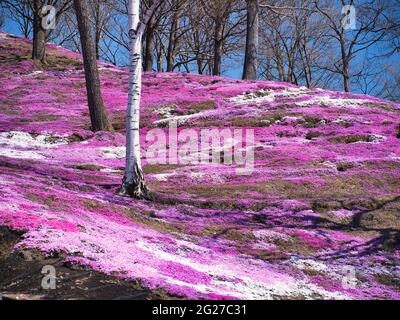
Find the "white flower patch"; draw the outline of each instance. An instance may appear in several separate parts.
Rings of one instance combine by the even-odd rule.
[[[369,143],[377,144],[382,143],[387,141],[387,137],[379,135],[377,135],[373,134],[369,136]]]
[[[359,116],[342,116],[337,119],[333,121],[332,122],[332,123],[341,124],[353,123],[368,124],[372,124],[372,121],[368,120],[365,120],[363,117]]]
[[[172,117],[172,111],[176,110],[176,106],[174,105],[168,105],[161,108],[154,110],[153,113],[157,114],[164,117]]]
[[[211,177],[213,183],[225,183],[226,181],[226,177],[224,175],[218,174],[213,174]]]
[[[204,176],[204,174],[200,172],[192,172],[191,171],[190,176],[193,181],[202,181],[202,180]]]
[[[332,280],[337,281],[342,283],[343,288],[356,288],[360,283],[356,276],[356,271],[355,267],[348,265],[327,265],[322,262],[310,259],[291,258],[290,263],[294,266],[301,270],[305,270],[317,272],[321,273],[325,275]]]
[[[297,88],[287,88],[283,91],[269,90],[261,90],[236,96],[229,100],[234,103],[239,105],[244,104],[258,104],[266,102],[272,102],[279,98],[285,98],[295,97],[311,91],[305,87],[301,87]]]
[[[296,105],[305,107],[307,106],[318,105],[322,105],[338,107],[343,108],[358,108],[363,105],[367,103],[371,103],[371,101],[362,99],[351,99],[337,98],[333,98],[329,96],[317,96],[307,101],[295,102]]]
[[[328,161],[324,161],[320,164],[331,169],[335,172],[337,171],[337,164],[334,162],[327,160]]]
[[[0,149],[0,156],[3,156],[11,158],[21,159],[25,159],[40,160],[45,158],[45,156],[39,153],[34,151],[15,150],[7,149],[2,149],[4,148]]]
[[[281,298],[288,299],[292,298],[293,299],[300,297],[310,300],[315,299],[316,296],[323,299],[334,300],[349,300],[349,297],[339,292],[330,292],[313,284],[302,281],[288,282],[289,283],[282,282],[278,282],[268,285],[262,283],[258,283],[248,278],[244,284],[219,281],[220,282],[214,281],[213,284],[224,286],[239,292],[236,296],[240,299],[259,300],[272,300]]]
[[[100,172],[109,173],[114,174],[112,173],[118,174],[116,173],[121,173],[121,170],[119,170],[111,168],[103,168],[105,169],[101,169]]]
[[[176,125],[181,125],[185,123],[189,120],[194,118],[198,118],[202,116],[203,116],[204,113],[202,112],[193,114],[188,115],[176,116],[167,117],[167,118],[155,121],[155,124],[167,124],[171,122],[175,122],[178,124]]]
[[[25,159],[41,160],[46,158],[39,150],[54,148],[64,145],[68,143],[66,137],[54,136],[55,135],[46,134],[34,136],[26,132],[14,131],[6,132],[0,133],[0,155],[12,158]],[[38,150],[31,150],[33,149],[40,149]]]
[[[101,150],[103,154],[104,157],[108,159],[121,159],[125,158],[126,154],[126,147],[102,147]]]
[[[175,173],[165,173],[163,174],[157,174],[153,175],[153,178],[158,181],[161,182],[167,182],[169,177],[171,177],[175,175]]]
[[[279,232],[271,230],[257,230],[253,232],[253,233],[256,238],[261,241],[283,240],[290,240],[291,238],[289,235]]]
[[[395,153],[391,153],[390,155],[389,153],[389,158],[392,159],[396,160],[400,160],[400,156],[399,156]]]
[[[35,71],[31,73],[26,75],[26,77],[34,77],[38,75],[43,74],[43,71],[37,70],[39,71]]]
[[[188,120],[201,117],[203,116],[213,114],[211,113],[216,111],[215,110],[211,111],[210,110],[204,111],[198,113],[186,115],[174,115],[173,112],[177,108],[176,105],[168,105],[161,108],[159,108],[153,111],[153,113],[160,115],[163,119],[158,120],[153,123],[158,124],[163,124],[165,125],[171,123],[175,123],[179,126],[185,124]]]
[[[98,68],[99,71],[110,71],[114,72],[123,73],[126,71],[124,70],[122,70],[117,68],[113,66],[103,66]]]
[[[287,116],[285,117],[279,121],[278,119],[277,123],[280,124],[287,124],[292,125],[297,123],[298,122],[305,122],[305,118],[301,116]]]
[[[339,218],[349,218],[353,217],[355,213],[352,211],[344,209],[340,209],[342,210],[338,210],[329,212],[329,214]]]
[[[46,134],[35,136],[35,137],[30,134],[26,132],[14,131],[6,132],[0,133],[0,145],[5,145],[10,147],[27,148],[55,148],[68,143],[66,137],[55,136],[50,134]]]
[[[291,264],[302,270],[310,270],[323,273],[327,273],[329,269],[328,270],[328,266],[321,262],[315,261],[316,260],[307,259],[291,258]]]
[[[3,40],[9,38],[9,35],[6,33],[0,32],[0,40]]]

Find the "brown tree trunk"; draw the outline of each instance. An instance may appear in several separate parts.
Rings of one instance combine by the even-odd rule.
[[[95,46],[96,60],[99,60],[100,58],[100,35],[97,31],[96,33]]]
[[[41,13],[43,6],[43,0],[34,0],[33,7],[33,14],[34,18],[33,25],[33,38],[32,59],[42,63],[46,63],[46,39],[47,31],[43,28],[42,23],[42,13]]]
[[[95,36],[95,45],[96,59],[99,60],[100,58],[100,50],[101,32],[102,34],[101,25],[100,12],[101,8],[100,4],[101,3],[96,1],[93,5],[95,6],[94,10],[92,11],[94,12],[95,28],[94,32]]]
[[[178,30],[179,26],[179,20],[178,13],[174,13],[172,21],[171,24],[171,28],[169,38],[167,53],[167,72],[173,72],[175,64],[176,52],[176,34]]]
[[[197,61],[198,74],[201,75],[203,74],[203,64],[202,59],[199,58],[195,60]]]
[[[157,70],[158,72],[162,72],[164,71],[163,62],[163,57],[164,59],[163,53],[163,49],[161,41],[158,41],[156,46],[157,50],[156,49],[157,59]]]
[[[74,7],[76,12],[81,43],[83,56],[86,82],[87,93],[91,122],[91,129],[94,131],[108,131],[113,129],[108,119],[108,116],[105,109],[101,94],[100,81],[96,57],[96,52],[94,42],[91,33],[91,25],[90,25],[88,5],[87,1],[74,0]]]
[[[145,51],[144,70],[145,72],[149,72],[153,71],[153,65],[155,49],[154,36],[154,31],[152,28],[148,28],[146,32],[146,42]]]
[[[219,21],[217,19],[215,27],[214,44],[214,54],[213,71],[213,75],[216,76],[220,76],[222,71],[222,64],[223,44],[223,24]]]
[[[343,77],[344,91],[346,92],[350,92],[350,83],[349,66],[347,60],[345,63],[344,61],[343,72]]]
[[[156,21],[156,17],[153,15],[150,19],[149,24],[146,30],[145,41],[146,45],[145,46],[144,71],[149,72],[153,71],[153,65],[155,52],[154,29]],[[149,4],[150,7],[153,3],[153,1],[151,0]]]
[[[350,57],[351,56],[346,53],[346,46],[344,37],[343,35],[339,38],[341,57],[342,67],[341,72],[343,79],[343,88],[345,92],[350,92],[350,75],[349,71],[350,67]]]
[[[244,80],[257,80],[258,58],[259,36],[259,0],[247,0],[247,26],[246,47],[243,77]]]

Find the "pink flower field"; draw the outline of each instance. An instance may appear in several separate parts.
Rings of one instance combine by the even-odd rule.
[[[211,128],[254,129],[255,164],[251,175],[237,175],[236,165],[196,164],[175,165],[143,163],[147,183],[155,195],[154,201],[140,201],[117,195],[125,164],[125,121],[128,87],[128,71],[101,63],[102,93],[115,130],[111,133],[91,133],[83,68],[80,55],[52,45],[48,46],[48,66],[36,67],[30,59],[31,42],[0,32],[0,226],[25,233],[13,250],[36,249],[48,255],[63,253],[67,261],[119,278],[136,280],[151,290],[162,289],[172,296],[199,299],[400,299],[400,105],[368,96],[304,88],[284,83],[261,81],[241,81],[223,78],[176,73],[145,73],[143,81],[142,121],[143,155],[150,143],[145,139],[147,131],[157,128],[167,133],[170,119],[178,122],[178,130]]]

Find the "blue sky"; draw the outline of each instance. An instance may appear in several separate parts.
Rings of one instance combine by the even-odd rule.
[[[241,79],[242,75],[243,61],[243,57],[239,55],[232,58],[225,57],[223,60],[223,76],[236,79]],[[4,28],[3,26],[3,31],[20,36],[22,36],[17,24],[12,19],[7,19]],[[376,64],[383,63],[398,67],[400,64],[400,53],[396,53],[389,58],[385,58],[384,62],[381,57],[377,60],[375,60]],[[386,49],[380,46],[375,46],[370,49],[368,53],[371,55],[377,55],[381,53]],[[329,89],[338,90],[342,90],[342,86],[340,78],[338,78],[335,84],[333,81]],[[359,61],[355,60],[353,62],[353,66],[358,66],[361,62],[362,55],[360,55]],[[369,93],[373,95],[377,95],[378,89],[376,89]],[[354,86],[352,88],[353,92],[362,93],[359,89],[358,91]],[[375,79],[370,78],[366,78],[367,81],[373,80]],[[379,77],[385,77],[385,74],[380,74]],[[195,69],[192,70],[195,72]]]

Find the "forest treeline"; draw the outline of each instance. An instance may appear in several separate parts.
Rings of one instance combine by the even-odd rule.
[[[171,72],[175,71],[215,75],[233,74],[244,79],[263,79],[283,81],[310,87],[317,87],[370,94],[400,102],[400,61],[400,0],[176,0],[162,0],[148,23],[143,39],[143,67],[145,71]],[[17,24],[21,34],[34,40],[35,51],[32,58],[45,61],[43,42],[53,42],[73,50],[81,52],[78,23],[72,0],[0,0],[2,21],[12,20]],[[97,58],[121,66],[129,65],[128,8],[129,0],[85,0],[88,9]],[[44,30],[40,25],[44,14],[37,9],[49,4],[56,8],[56,20],[55,29]],[[142,0],[142,13],[149,9],[155,0]],[[355,17],[355,26],[351,29],[347,28],[344,19]],[[347,5],[353,5],[356,12],[350,12]]]

